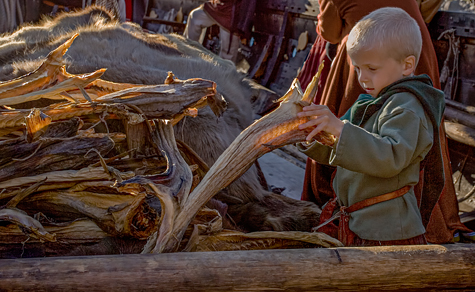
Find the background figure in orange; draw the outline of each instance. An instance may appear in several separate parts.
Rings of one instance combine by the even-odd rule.
[[[347,35],[356,22],[369,13],[383,7],[398,7],[404,10],[417,21],[421,30],[423,41],[422,53],[415,74],[428,74],[432,80],[435,88],[440,89],[439,73],[436,54],[420,8],[424,8],[426,20],[430,20],[440,6],[440,3],[434,5],[434,0],[423,1],[405,0],[319,0],[320,8],[320,13],[318,17],[317,32],[325,40],[338,46],[337,52],[321,92],[320,103],[326,105],[339,117],[345,114],[360,94],[364,93],[358,82],[356,73],[347,55],[346,48]],[[445,176],[445,185],[437,203],[434,207],[427,226],[426,239],[431,243],[444,243],[453,242],[454,235],[457,231],[470,232],[460,221],[458,214],[458,204],[452,179],[452,175],[445,133],[442,123],[440,131],[440,140],[443,153],[443,160]],[[320,165],[313,161],[307,162],[302,199],[316,202],[320,207],[334,196],[330,183],[333,169],[327,166]],[[307,75],[303,71],[300,75]],[[422,186],[420,186],[419,193],[421,192]],[[427,219],[430,214],[426,214]],[[436,10],[435,12],[428,7]]]

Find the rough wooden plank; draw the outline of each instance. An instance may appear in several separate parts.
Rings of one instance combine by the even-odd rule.
[[[287,24],[289,9],[288,7],[285,7],[285,10],[283,16],[282,24],[279,33],[276,37],[276,40],[274,44],[274,48],[272,56],[267,65],[266,70],[265,76],[261,82],[262,85],[266,86],[274,70],[278,58],[280,54],[282,44],[284,36],[287,26]]]
[[[468,105],[455,101],[449,99],[445,99],[446,106],[451,107],[458,110],[465,112],[471,115],[475,115],[475,107],[473,106]]]
[[[466,126],[461,124],[446,121],[445,123],[444,123],[447,136],[452,139],[459,142],[470,146],[475,147],[475,129]]]
[[[353,248],[334,248],[217,252],[178,253],[138,255],[134,254],[126,255],[16,259],[0,260],[1,289],[18,291],[33,290],[37,291],[70,290],[73,286],[76,291],[261,291],[323,291],[367,289],[372,290],[398,291],[405,289],[416,291],[455,289],[475,290],[475,244],[456,244],[452,245],[400,246]]]
[[[254,78],[256,74],[261,66],[264,60],[267,55],[269,49],[274,38],[274,36],[273,35],[269,35],[267,39],[267,40],[266,44],[262,50],[258,60],[254,65],[254,66],[250,74],[249,75],[250,78]]]
[[[447,121],[453,121],[475,129],[475,120],[472,115],[464,111],[459,110],[448,106],[445,110],[444,115]]]

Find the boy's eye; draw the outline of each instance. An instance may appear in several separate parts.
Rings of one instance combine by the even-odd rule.
[[[368,69],[371,71],[375,71],[377,69],[375,68],[369,67]]]

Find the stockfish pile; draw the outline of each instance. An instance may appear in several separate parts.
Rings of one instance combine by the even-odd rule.
[[[106,68],[78,75],[68,73],[63,65],[62,59],[77,34],[49,54],[41,66],[31,73],[12,80],[0,83],[0,174],[0,257],[67,255],[77,253],[96,253],[159,252],[338,246],[339,242],[323,234],[303,232],[267,232],[243,233],[236,230],[223,229],[222,216],[226,216],[226,208],[211,199],[215,193],[234,180],[239,173],[228,175],[220,170],[224,177],[206,179],[208,185],[198,188],[210,169],[189,147],[175,139],[172,126],[185,116],[196,116],[200,107],[209,106],[218,117],[226,109],[226,102],[217,91],[215,82],[199,79],[177,80],[171,72],[163,84],[148,86],[110,82],[100,79]],[[110,245],[111,241],[129,248],[104,248],[100,251],[88,251],[86,247]],[[215,167],[233,167],[227,163]],[[260,154],[250,157],[252,163]],[[206,194],[197,196],[195,192]]]

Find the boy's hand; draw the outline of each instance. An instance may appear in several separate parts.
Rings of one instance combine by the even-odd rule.
[[[308,117],[309,121],[303,124],[299,125],[300,130],[311,127],[316,127],[311,132],[306,138],[307,141],[311,141],[313,137],[322,131],[328,132],[338,138],[340,137],[341,132],[344,125],[343,121],[339,119],[331,112],[327,106],[323,105],[319,105],[311,104],[313,105],[303,107],[303,112],[298,113],[298,117]]]

